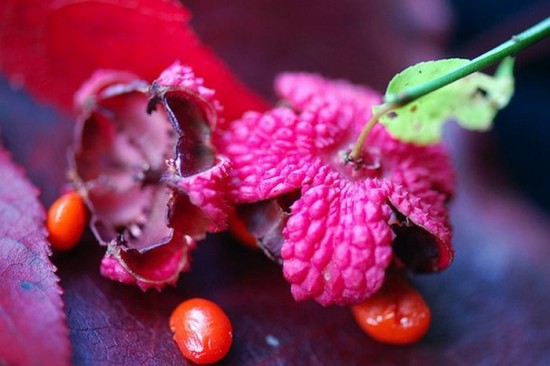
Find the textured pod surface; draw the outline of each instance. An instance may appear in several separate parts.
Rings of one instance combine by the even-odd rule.
[[[387,224],[391,211],[385,203],[385,193],[379,186],[379,182],[375,180],[360,180],[349,183],[326,167],[319,171],[311,185],[303,188],[303,195],[292,207],[292,213],[284,231],[285,241],[282,247],[283,272],[292,285],[291,290],[295,299],[301,300],[313,297],[322,304],[346,304],[359,302],[379,289],[383,282],[385,270],[391,259],[391,244],[393,237],[392,231]]]
[[[429,271],[442,270],[450,264],[453,254],[446,202],[451,198],[454,188],[454,174],[448,154],[441,145],[422,147],[400,142],[392,138],[383,126],[377,125],[369,135],[359,162],[349,163],[346,158],[361,128],[371,115],[371,107],[380,101],[379,95],[369,89],[340,80],[331,80],[307,73],[286,73],[279,76],[275,83],[276,90],[287,105],[262,114],[250,113],[232,124],[221,140],[222,151],[233,160],[231,200],[246,207],[246,218],[252,228],[257,226],[254,222],[273,220],[273,212],[259,208],[269,206],[260,202],[275,202],[280,206],[278,237],[270,227],[270,236],[279,238],[275,246],[271,241],[265,249],[271,253],[280,248],[275,257],[282,261],[284,275],[290,283],[293,296],[298,300],[314,298],[323,305],[337,304],[342,305],[359,303],[377,291],[383,283],[385,270],[395,254],[400,263],[416,270]]]
[[[189,68],[176,63],[162,73],[151,86],[128,73],[116,71],[102,71],[95,74],[78,92],[75,99],[81,112],[76,129],[74,150],[70,162],[71,167],[70,176],[76,188],[85,199],[92,213],[91,228],[101,244],[108,247],[101,269],[105,276],[127,283],[137,283],[141,288],[160,287],[167,283],[175,283],[181,271],[188,268],[190,248],[194,247],[194,240],[203,238],[208,231],[213,232],[225,229],[228,207],[225,201],[224,189],[229,163],[223,156],[218,156],[210,142],[212,129],[216,125],[221,107],[214,97],[214,92],[203,86],[202,79],[197,78]]]

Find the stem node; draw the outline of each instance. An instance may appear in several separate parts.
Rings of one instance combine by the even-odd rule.
[[[361,131],[361,132],[350,153],[347,158],[347,161],[357,161],[361,155],[361,151],[369,133],[375,125],[378,120],[384,115],[397,107],[397,105],[391,102],[383,104],[379,110],[375,113],[370,118]]]

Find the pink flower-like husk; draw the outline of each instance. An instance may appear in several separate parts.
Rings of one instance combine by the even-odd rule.
[[[92,214],[91,228],[101,244],[108,248],[101,266],[101,273],[106,277],[125,283],[137,284],[141,289],[160,288],[167,284],[174,284],[182,270],[189,268],[189,251],[194,245],[194,240],[202,239],[207,233],[225,230],[230,209],[226,199],[226,187],[229,181],[229,159],[217,154],[210,140],[212,130],[219,121],[220,104],[214,97],[214,91],[204,86],[201,78],[196,77],[191,69],[176,62],[167,69],[150,86],[128,72],[104,70],[97,71],[75,95],[75,102],[82,115],[77,128],[76,159],[71,164],[75,175],[73,179],[76,187],[83,194]],[[141,240],[121,242],[117,232],[124,223],[143,225]],[[143,184],[135,179],[135,168],[143,165],[162,172],[157,182]],[[198,153],[204,152],[205,159],[185,158],[187,146],[200,148]],[[85,135],[84,123],[100,116],[102,120],[92,123],[93,138]],[[190,139],[181,146],[175,141],[183,137]],[[81,169],[85,176],[91,176],[92,185],[81,177]],[[190,161],[197,163],[179,168]],[[110,165],[112,160],[121,166]],[[106,165],[108,172],[101,170]],[[79,142],[87,137],[86,143]]]
[[[200,208],[200,218],[195,216],[194,220],[205,223],[203,225],[197,224],[185,217],[185,222],[178,222],[178,228],[183,231],[194,236],[195,240],[204,238],[206,232],[218,232],[227,229],[228,223],[228,214],[232,208],[227,201],[226,196],[226,192],[229,181],[229,172],[231,165],[229,159],[222,155],[218,155],[214,166],[209,169],[187,177],[177,177],[175,180],[175,185],[179,191],[187,195],[190,203],[194,206]]]
[[[160,75],[153,83],[153,92],[156,87],[163,87],[169,89],[177,89],[181,92],[184,92],[194,99],[201,99],[204,109],[212,109],[212,113],[208,116],[207,121],[211,129],[215,129],[217,124],[223,122],[221,115],[223,108],[219,101],[215,97],[215,91],[209,88],[204,85],[204,79],[196,76],[192,68],[181,64],[177,61],[160,74]]]
[[[102,259],[100,267],[100,272],[104,277],[124,284],[133,285],[137,285],[141,290],[146,291],[150,289],[155,289],[159,291],[167,285],[175,286],[181,272],[190,270],[189,250],[196,246],[195,240],[187,236],[185,239],[187,245],[173,253],[168,260],[163,261],[162,265],[151,268],[146,278],[137,273],[131,268],[129,268],[126,262],[120,257],[121,253],[115,248],[107,251]]]
[[[292,285],[291,290],[296,300],[302,300],[312,297],[322,304],[342,304],[359,303],[367,296],[377,291],[383,283],[385,268],[390,264],[393,234],[388,223],[392,209],[385,203],[386,193],[380,186],[380,181],[375,179],[359,180],[348,182],[326,166],[323,166],[310,184],[305,185],[302,189],[302,196],[292,207],[292,213],[283,232],[286,239],[282,247],[283,273]]]
[[[363,158],[371,167],[356,169],[343,163],[345,154],[350,150],[360,130],[371,115],[372,105],[380,103],[380,95],[366,88],[352,85],[344,81],[331,81],[316,75],[287,73],[276,79],[276,89],[286,103],[293,109],[281,107],[263,114],[251,113],[232,123],[221,139],[221,149],[233,162],[230,197],[236,203],[250,203],[276,198],[284,194],[299,190],[300,196],[290,208],[291,212],[284,230],[284,240],[281,251],[284,275],[290,283],[293,296],[298,300],[313,298],[322,304],[357,304],[376,292],[382,284],[385,270],[390,263],[394,235],[392,229],[392,212],[396,210],[431,236],[440,248],[439,261],[428,270],[441,270],[448,266],[452,258],[448,215],[445,204],[454,191],[454,175],[448,154],[441,145],[422,147],[400,142],[392,138],[382,125],[376,125],[371,132],[363,149]]]

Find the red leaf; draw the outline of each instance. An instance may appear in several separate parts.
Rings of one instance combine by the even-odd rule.
[[[194,68],[197,74],[205,79],[208,85],[217,91],[217,97],[225,107],[224,115],[228,119],[239,118],[245,110],[264,110],[266,103],[242,85],[210,50],[202,45],[194,33],[186,23],[189,19],[189,12],[174,0],[139,0],[139,6],[132,0],[114,2],[92,1],[74,1],[6,0],[0,7],[0,70],[9,75],[11,83],[24,87],[38,98],[70,110],[74,93],[83,81],[90,77],[94,70],[100,68],[117,69],[131,71],[150,82],[164,69],[177,60]]]
[[[55,268],[49,260],[50,249],[46,239],[46,232],[43,225],[45,214],[37,198],[37,191],[26,179],[19,168],[14,165],[6,152],[0,149],[0,169],[3,181],[0,188],[0,330],[0,364],[27,365],[68,365],[70,358],[70,345],[58,280],[54,273]]]

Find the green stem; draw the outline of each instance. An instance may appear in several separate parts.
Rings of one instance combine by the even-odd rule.
[[[508,56],[514,55],[523,49],[544,38],[550,35],[550,16],[542,21],[522,32],[512,37],[508,41],[485,53],[472,60],[467,64],[457,69],[439,77],[414,87],[407,89],[396,95],[388,95],[385,99],[384,103],[392,103],[398,106],[403,106],[425,95],[449,84],[468,75],[486,68],[498,62]]]
[[[391,95],[387,95],[381,109],[371,117],[371,119],[364,126],[347,159],[349,161],[356,161],[360,156],[363,145],[370,131],[374,126],[379,118],[385,114],[395,109],[403,106],[423,96],[441,88],[453,82],[471,74],[486,68],[500,61],[509,56],[513,56],[520,51],[538,41],[542,40],[550,35],[550,17],[547,18],[517,35],[512,36],[510,40],[477,57],[463,66],[437,78],[428,81],[422,84],[408,88],[398,94]]]
[[[380,117],[397,107],[394,103],[389,103],[385,104],[375,113],[372,116],[362,129],[360,134],[347,158],[349,160],[357,160],[361,153],[362,148],[367,137],[370,132]]]

